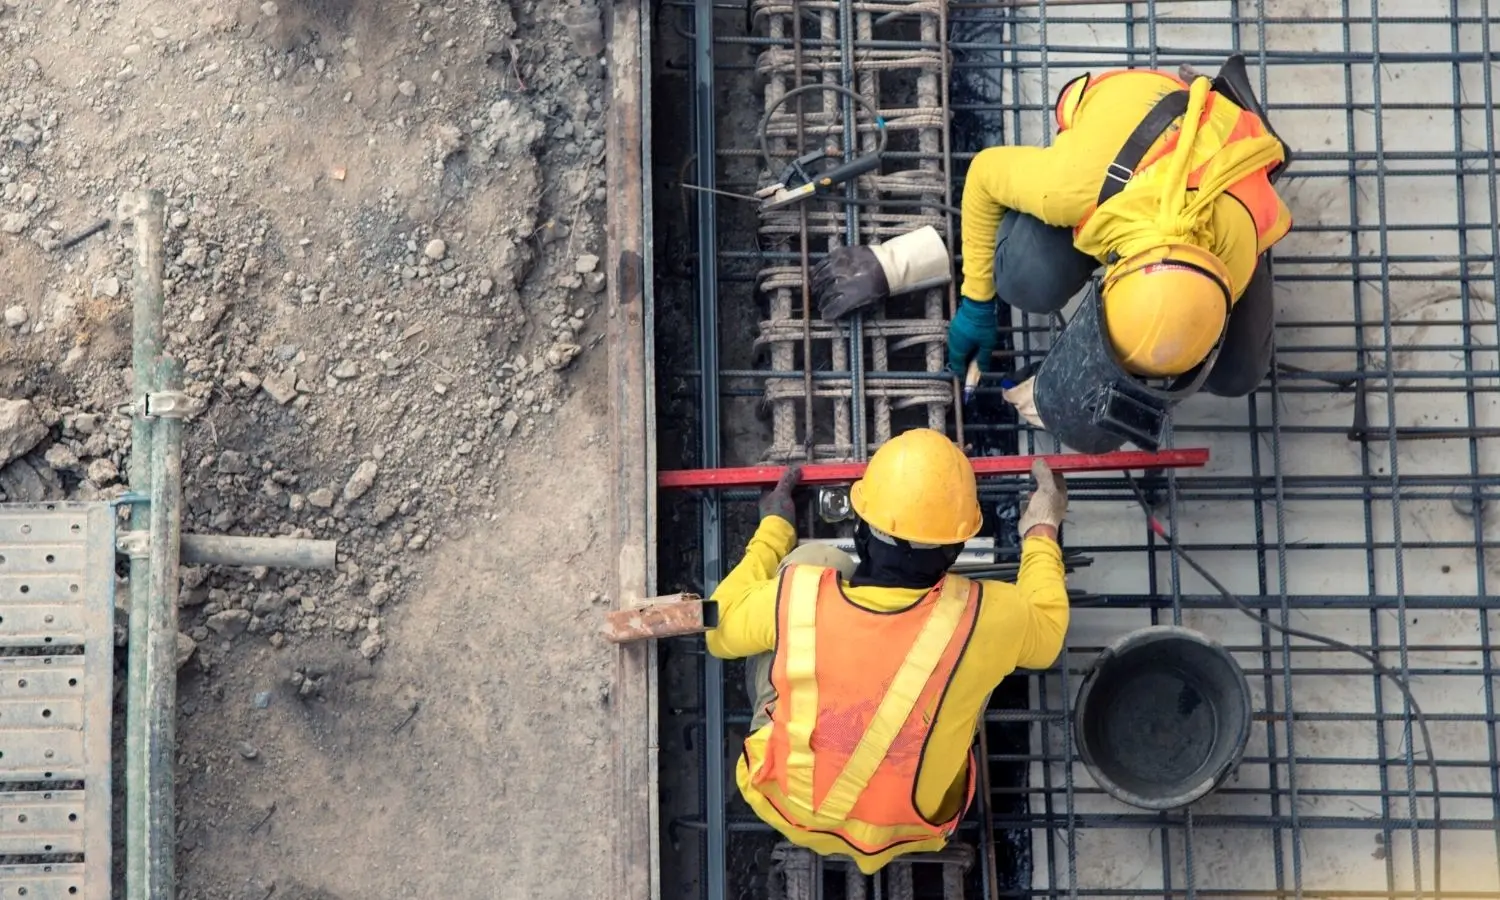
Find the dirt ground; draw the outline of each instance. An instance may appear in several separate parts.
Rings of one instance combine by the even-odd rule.
[[[588,897],[606,894],[609,652],[595,636],[609,573],[596,540],[608,502],[602,264],[604,67],[598,55],[582,56],[561,22],[569,0],[389,4],[365,0],[116,0],[104,3],[0,1],[0,400],[9,401],[0,417],[0,493],[6,501],[110,497],[122,491],[130,426],[112,410],[130,399],[130,230],[117,225],[67,248],[64,241],[114,214],[121,194],[144,186],[168,195],[168,343],[206,409],[187,426],[184,531],[338,539],[338,572],[188,569],[183,575],[178,788],[182,898]]]

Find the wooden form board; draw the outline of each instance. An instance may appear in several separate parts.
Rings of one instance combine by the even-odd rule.
[[[606,123],[608,209],[607,220],[609,399],[613,411],[610,543],[616,564],[614,599],[621,610],[655,592],[655,458],[651,267],[648,236],[651,211],[648,193],[650,17],[641,0],[621,0],[604,7],[607,42],[609,101]],[[615,719],[613,772],[615,809],[613,864],[616,900],[660,900],[656,676],[655,646],[650,641],[618,645],[611,699]]]

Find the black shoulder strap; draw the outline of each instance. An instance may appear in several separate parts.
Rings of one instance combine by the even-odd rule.
[[[1127,139],[1115,159],[1107,169],[1096,203],[1096,208],[1115,196],[1124,188],[1153,144],[1188,108],[1189,92],[1180,90],[1164,96],[1148,113]]]

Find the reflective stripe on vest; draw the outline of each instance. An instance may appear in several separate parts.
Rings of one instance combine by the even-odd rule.
[[[977,616],[978,586],[954,575],[907,610],[891,614],[864,610],[843,597],[835,570],[793,565],[783,573],[778,604],[778,635],[771,675],[777,694],[765,756],[751,780],[795,828],[834,834],[860,852],[874,855],[898,844],[947,836],[970,803],[974,782],[972,764],[968,775],[968,797],[950,822],[926,822],[915,804],[919,751],[929,738],[937,703],[954,672]],[[881,692],[888,669],[875,668],[865,691],[857,676],[842,679],[846,696],[829,697],[820,690],[818,671],[820,665],[818,632],[825,642],[848,640],[841,632],[860,620],[889,634],[889,659],[904,651],[904,657]],[[899,741],[901,765],[892,763],[890,754]],[[920,715],[913,715],[925,698],[928,702]]]
[[[1265,136],[1268,132],[1259,117],[1236,106],[1227,98],[1215,92],[1209,94],[1194,147],[1194,165],[1187,177],[1188,188],[1196,191],[1213,156],[1232,142]],[[1263,253],[1287,234],[1292,224],[1289,212],[1267,177],[1277,163],[1273,163],[1236,181],[1224,190],[1241,204],[1253,219],[1257,238],[1257,254]],[[1157,164],[1167,162],[1177,147],[1181,131],[1180,126],[1167,132],[1142,160],[1121,192],[1157,190],[1169,166]],[[1085,94],[1111,77],[1137,70],[1118,70],[1085,84]],[[1075,238],[1081,233],[1094,212],[1092,203],[1074,230]],[[1178,77],[1162,72],[1151,73],[1168,78],[1186,91],[1190,86]]]

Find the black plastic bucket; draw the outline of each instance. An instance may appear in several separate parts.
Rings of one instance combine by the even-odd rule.
[[[1100,787],[1120,801],[1146,810],[1168,810],[1188,805],[1211,792],[1233,773],[1244,753],[1251,726],[1250,688],[1241,668],[1223,647],[1194,630],[1172,626],[1154,626],[1126,634],[1112,643],[1097,658],[1078,691],[1073,718],[1074,733],[1082,760]]]

